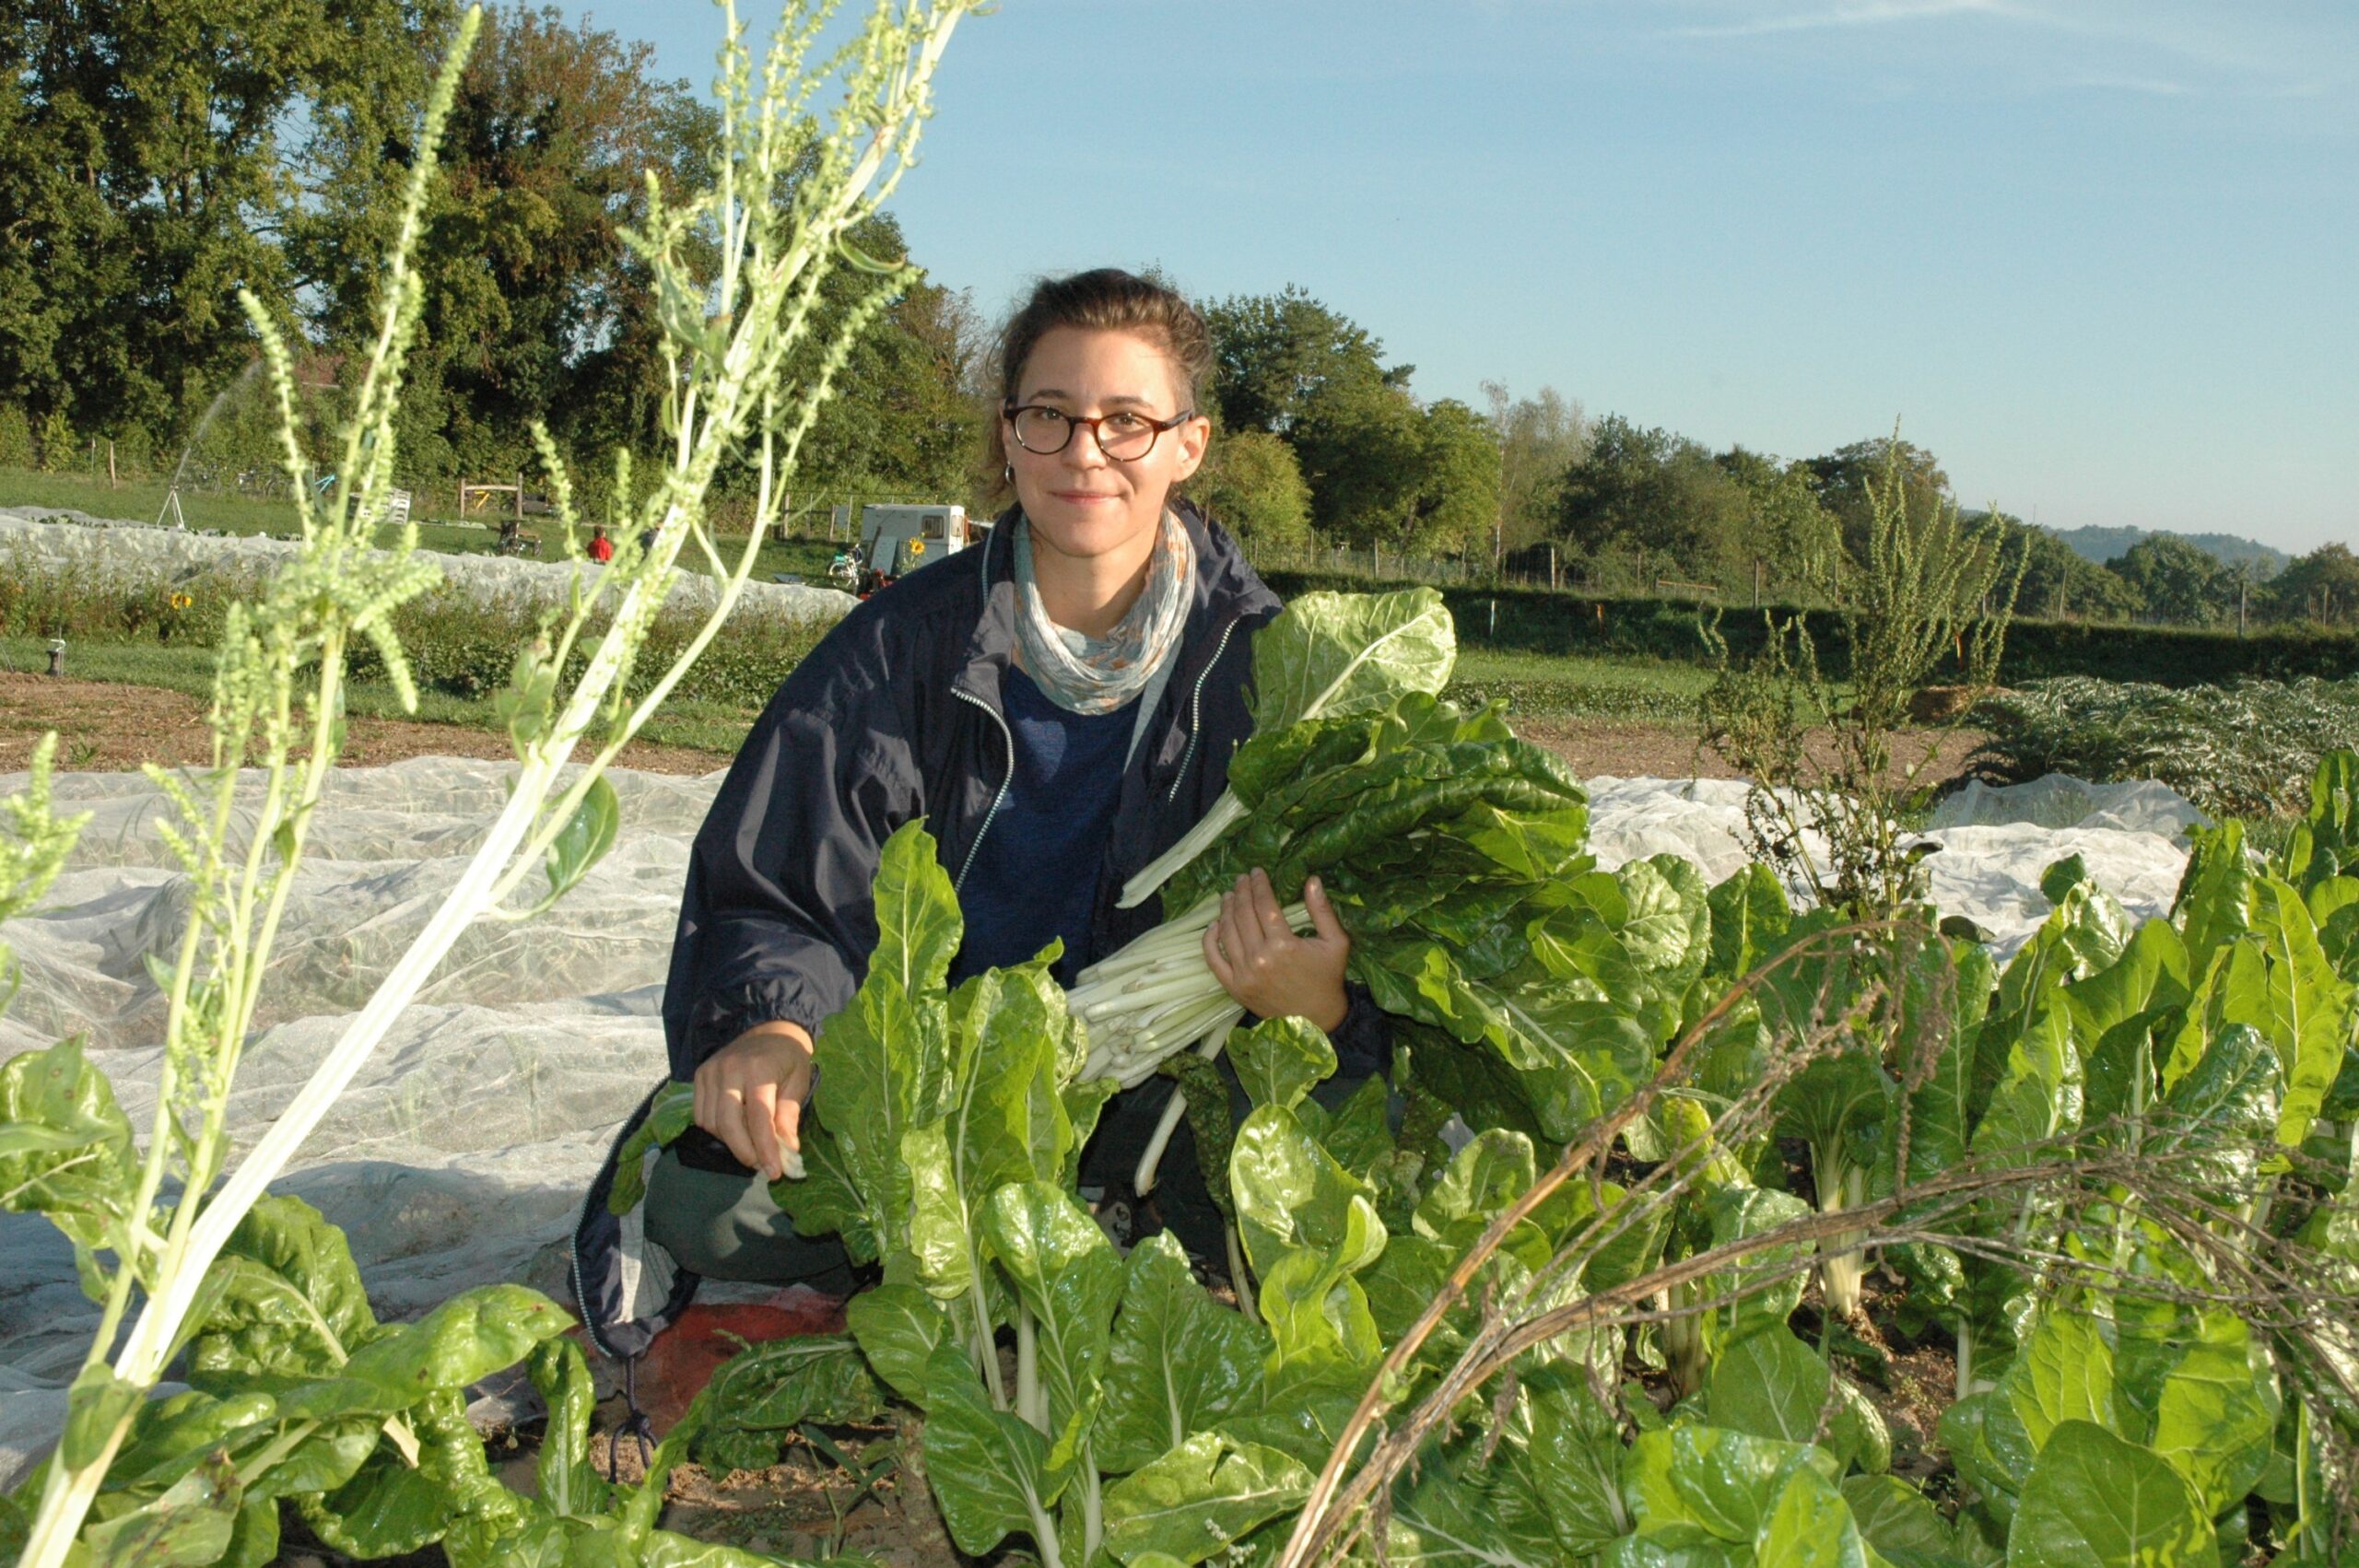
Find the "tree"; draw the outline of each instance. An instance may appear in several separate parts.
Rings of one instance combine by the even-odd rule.
[[[1907,520],[1920,526],[1929,523],[1938,509],[1951,498],[1951,484],[1932,453],[1900,439],[1896,426],[1893,435],[1858,441],[1803,463],[1814,478],[1820,502],[1837,521],[1846,551],[1855,561],[1864,558],[1874,510],[1868,488],[1882,482],[1889,460],[1895,457]]]
[[[921,282],[901,296],[857,341],[837,378],[837,390],[804,442],[796,485],[823,495],[866,494],[946,501],[969,498],[977,487],[989,404],[969,392],[982,349],[969,302],[930,282]],[[897,220],[881,214],[862,227],[854,241],[865,253],[882,260],[905,261],[909,251]],[[839,320],[868,285],[865,277],[843,268],[823,284],[820,310],[823,320]],[[816,352],[796,368],[802,377],[817,373]]]
[[[1250,429],[1215,434],[1203,465],[1188,484],[1189,494],[1216,521],[1250,546],[1292,551],[1306,548],[1315,542],[1311,532],[1309,494],[1292,450],[1285,440],[1264,430]]]
[[[1424,556],[1492,559],[1494,532],[1498,514],[1502,463],[1502,451],[1491,425],[1462,401],[1443,399],[1426,410],[1420,433],[1421,458],[1409,522],[1400,542],[1404,550]]]
[[[2233,602],[2233,580],[2216,558],[2187,541],[2171,534],[2154,534],[2140,541],[2122,556],[2108,563],[2107,568],[2133,588],[2149,619],[2167,624],[2209,625]]]
[[[1319,384],[1304,398],[1301,412],[1289,422],[1288,437],[1312,496],[1312,523],[1322,538],[1361,549],[1376,544],[1399,547],[1409,530],[1426,455],[1422,413],[1406,392],[1374,379],[1334,379]]]
[[[424,341],[414,369],[422,394],[405,405],[405,448],[416,464],[500,473],[530,465],[530,425],[545,420],[563,447],[593,452],[619,443],[646,451],[655,439],[665,380],[646,266],[624,246],[621,232],[645,216],[649,177],[674,194],[708,168],[718,138],[717,116],[684,82],[652,76],[653,46],[522,5],[488,13],[451,115],[444,155],[446,172],[421,254],[427,294]],[[355,217],[350,227],[364,235],[371,225]]]
[[[1498,505],[1492,546],[1495,562],[1508,551],[1522,549],[1551,535],[1555,529],[1557,497],[1566,471],[1586,453],[1590,437],[1589,423],[1579,403],[1565,399],[1554,387],[1544,385],[1534,397],[1512,399],[1503,382],[1483,382],[1490,422],[1499,448]]]
[[[1721,573],[1733,566],[1748,524],[1752,506],[1743,488],[1698,443],[1660,428],[1644,428],[1621,415],[1609,415],[1598,424],[1587,456],[1567,471],[1559,496],[1558,517],[1562,538],[1572,551],[1590,559],[1593,574],[1620,577],[1625,560],[1634,580],[1649,579],[1661,567],[1692,576]],[[1639,565],[1649,555],[1657,558],[1652,568]]]
[[[152,0],[147,4],[24,0],[0,18],[0,48],[16,64],[0,91],[0,398],[91,432],[173,428],[238,374],[255,350],[236,291],[250,288],[276,316],[294,320],[300,280],[279,244],[304,208],[286,142],[302,127],[334,125],[351,106],[392,99],[414,108],[422,43],[449,15],[442,0],[410,6],[397,0]]]
[[[1819,501],[1813,473],[1802,462],[1787,463],[1735,445],[1714,461],[1742,492],[1745,509],[1743,523],[1735,541],[1740,569],[1758,561],[1770,582],[1784,588],[1822,579],[1840,546],[1838,525]]]
[[[2272,614],[2282,617],[2308,619],[2326,625],[2342,625],[2359,621],[2359,557],[2341,543],[2330,543],[2294,560],[2271,582],[2267,596]]]
[[[2145,605],[2138,589],[2121,575],[2087,559],[2049,529],[2024,524],[2021,520],[2001,513],[1998,520],[2007,528],[2007,550],[2025,552],[2025,571],[2016,603],[2025,617],[2128,620],[2144,612]]]
[[[1222,427],[1233,432],[1257,428],[1290,438],[1320,396],[1343,386],[1362,392],[1377,386],[1405,388],[1414,366],[1384,367],[1381,342],[1291,284],[1276,296],[1237,296],[1211,307],[1204,314],[1215,349],[1214,393]]]

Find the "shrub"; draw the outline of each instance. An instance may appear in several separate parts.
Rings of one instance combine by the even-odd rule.
[[[0,404],[0,468],[29,469],[35,465],[35,452],[31,427],[23,407],[13,404]]]
[[[70,420],[63,409],[53,407],[44,417],[40,427],[38,443],[40,466],[46,472],[63,472],[75,466],[78,439]]]

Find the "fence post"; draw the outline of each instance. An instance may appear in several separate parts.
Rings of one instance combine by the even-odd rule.
[[[2241,580],[2238,585],[2239,590],[2238,609],[2238,635],[2240,638],[2247,637],[2248,585]]]
[[[1763,561],[1757,555],[1753,561],[1753,590],[1752,607],[1756,610],[1760,608],[1762,601],[1763,571]]]
[[[1548,547],[1549,573],[1549,585],[1552,591],[1559,587],[1557,554],[1555,546],[1552,543]]]

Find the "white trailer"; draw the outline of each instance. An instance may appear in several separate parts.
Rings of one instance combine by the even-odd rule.
[[[970,519],[963,506],[869,504],[863,508],[859,557],[863,573],[877,572],[888,582],[931,561],[980,541],[988,532],[988,525]]]

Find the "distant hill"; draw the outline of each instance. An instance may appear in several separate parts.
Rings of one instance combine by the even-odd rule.
[[[2131,527],[2087,526],[2070,530],[2050,529],[2064,543],[2089,561],[2102,564],[2121,556],[2135,544],[2157,532]],[[2244,560],[2255,563],[2261,577],[2273,576],[2286,565],[2289,558],[2281,551],[2251,540],[2222,533],[2177,534],[2229,566]]]

